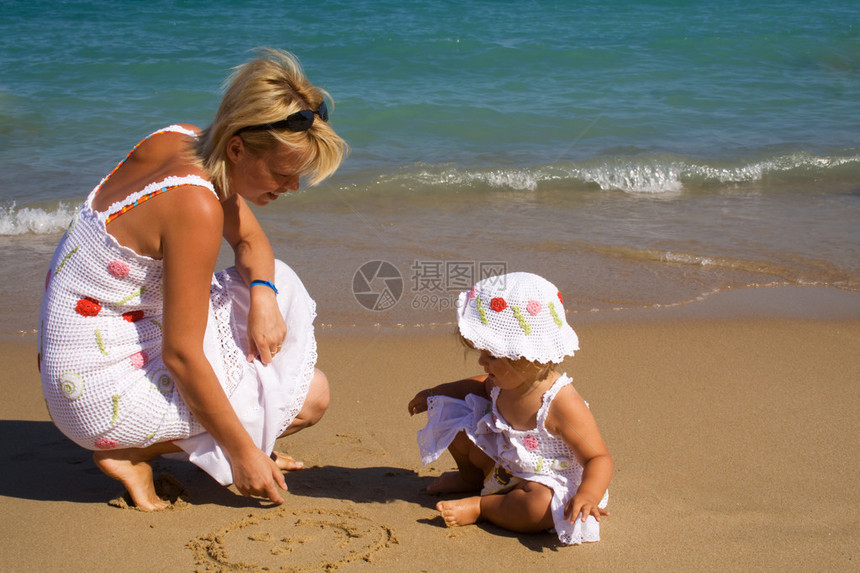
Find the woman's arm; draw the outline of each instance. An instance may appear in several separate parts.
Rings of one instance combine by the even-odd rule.
[[[222,202],[224,216],[223,235],[234,250],[236,267],[247,285],[256,280],[270,281],[274,285],[274,254],[270,243],[258,221],[244,199],[236,194]],[[264,285],[258,285],[250,288],[250,307],[248,319],[248,341],[247,357],[250,362],[258,355],[263,364],[269,364],[286,337],[286,325],[279,309],[275,291]]]
[[[551,404],[545,425],[549,432],[560,437],[573,451],[583,468],[582,481],[575,495],[568,503],[565,509],[565,517],[573,522],[581,512],[583,522],[590,514],[599,521],[601,515],[608,515],[607,511],[597,507],[609,485],[613,471],[614,463],[600,433],[595,420],[588,406],[572,386],[568,385],[560,390]]]
[[[474,394],[489,399],[490,385],[487,381],[488,375],[481,375],[452,382],[442,384],[418,392],[408,404],[408,410],[411,415],[423,412],[427,410],[427,399],[432,396],[441,395],[459,399],[464,399],[469,394]]]
[[[187,187],[169,194],[161,205],[165,207],[157,221],[160,228],[163,257],[163,324],[162,357],[165,364],[174,376],[177,389],[195,417],[220,445],[230,460],[235,484],[243,495],[262,495],[277,503],[284,502],[275,485],[287,489],[283,476],[273,461],[255,445],[235,413],[203,350],[203,340],[207,322],[211,281],[221,243],[223,216],[222,207],[207,188]]]

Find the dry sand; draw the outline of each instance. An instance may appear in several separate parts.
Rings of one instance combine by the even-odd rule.
[[[813,287],[809,289],[762,289],[724,294],[683,308],[570,317],[582,341],[582,351],[564,365],[581,394],[589,401],[616,462],[609,507],[612,515],[604,519],[599,543],[564,548],[551,534],[515,535],[486,524],[447,530],[433,508],[437,499],[420,491],[452,462],[447,455],[426,469],[419,464],[415,435],[426,417],[407,415],[406,403],[420,388],[479,372],[472,355],[465,356],[449,329],[319,329],[320,366],[332,380],[333,402],[320,425],[280,442],[280,448],[305,461],[308,468],[286,475],[291,494],[280,508],[240,497],[188,463],[157,461],[154,470],[182,497],[171,510],[149,514],[109,504],[123,492],[120,485],[98,473],[88,453],[64,438],[48,420],[35,367],[35,340],[23,337],[0,344],[1,384],[5,397],[0,404],[0,570],[5,571],[404,571],[499,570],[522,571],[799,571],[803,570],[852,571],[860,570],[860,490],[857,486],[860,446],[860,299],[857,294]]]

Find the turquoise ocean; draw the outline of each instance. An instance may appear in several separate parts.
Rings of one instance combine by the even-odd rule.
[[[217,108],[223,79],[262,45],[290,50],[300,58],[310,79],[333,95],[332,125],[348,140],[352,152],[334,178],[257,211],[279,256],[295,268],[317,300],[320,327],[365,325],[414,326],[451,323],[456,294],[474,280],[499,271],[528,270],[541,273],[561,287],[570,315],[682,305],[725,290],[752,287],[825,285],[848,291],[860,291],[860,4],[847,0],[818,3],[803,1],[427,1],[211,2],[152,0],[145,2],[1,0],[0,9],[0,283],[0,334],[28,336],[34,331],[43,280],[54,247],[87,193],[141,137],[167,124],[183,122],[206,126]]]

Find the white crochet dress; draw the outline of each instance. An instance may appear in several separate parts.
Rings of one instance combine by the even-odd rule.
[[[463,400],[442,396],[428,397],[428,421],[426,426],[418,432],[418,441],[422,462],[426,465],[439,457],[461,430],[485,453],[497,463],[497,469],[486,477],[482,496],[500,492],[522,480],[540,483],[553,490],[551,506],[555,529],[560,541],[566,544],[599,541],[599,523],[590,515],[584,524],[578,518],[573,525],[564,518],[564,507],[580,486],[583,468],[577,461],[575,455],[561,438],[550,433],[544,426],[550,405],[560,389],[572,381],[564,373],[543,396],[535,428],[531,430],[518,430],[511,427],[500,415],[495,404],[500,390],[495,386],[491,393],[492,402],[471,393]],[[608,501],[608,490],[599,504],[604,508]],[[499,467],[514,475],[509,482]]]
[[[173,440],[188,458],[225,486],[233,481],[230,464],[221,448],[189,412],[161,358],[162,300],[162,261],[143,256],[120,244],[106,231],[106,218],[154,191],[177,185],[200,185],[214,191],[211,183],[196,176],[174,177],[150,185],[103,212],[93,211],[92,201],[106,178],[92,191],[59,243],[47,274],[39,327],[39,358],[43,391],[53,422],[68,437],[86,449],[138,448]],[[241,421],[259,447],[270,454],[275,441],[301,410],[312,378],[317,355],[313,327],[315,304],[296,275],[286,264],[276,260],[275,284],[279,290],[278,302],[288,327],[283,349],[268,366],[245,360],[249,290],[234,267],[214,274],[210,292],[209,316],[203,343],[205,353]],[[187,131],[176,125],[161,131]],[[181,186],[167,192],[183,193]]]

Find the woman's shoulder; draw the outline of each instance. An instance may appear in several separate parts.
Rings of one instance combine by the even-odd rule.
[[[152,133],[137,146],[129,158],[132,162],[151,163],[158,165],[163,165],[171,161],[182,159],[186,161],[190,158],[194,148],[194,142],[199,131],[197,127],[190,124],[175,124]]]
[[[173,217],[193,218],[199,220],[219,220],[223,218],[220,202],[205,170],[196,158],[193,142],[200,130],[197,126],[190,124],[174,124],[158,132],[148,141],[149,145],[147,149],[140,149],[146,154],[140,158],[150,163],[154,176],[168,188],[182,188],[165,194],[167,200],[162,203],[167,209],[166,216]]]
[[[165,244],[171,243],[181,245],[184,250],[188,245],[214,242],[220,244],[223,233],[224,213],[221,204],[210,189],[193,183],[186,183],[179,188],[164,194],[164,199],[157,204],[157,216],[162,229],[162,239]]]
[[[199,136],[202,130],[197,125],[182,123],[177,123],[166,127],[158,132],[162,132],[179,133],[194,137]]]
[[[199,128],[190,124],[176,124],[171,128],[182,128],[182,130],[166,128],[153,134],[137,149],[132,157],[138,162],[148,166],[154,173],[159,173],[164,177],[171,176],[184,177],[193,176],[202,180],[204,187],[209,187],[208,176],[197,158],[194,144]]]

